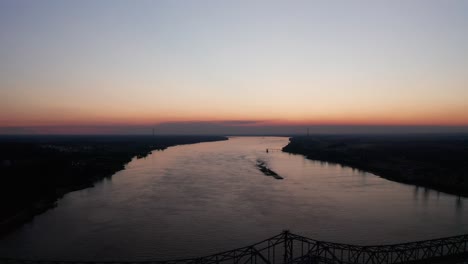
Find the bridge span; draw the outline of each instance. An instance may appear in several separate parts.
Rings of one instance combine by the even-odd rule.
[[[247,246],[207,256],[195,258],[160,261],[72,261],[17,259],[0,258],[0,264],[302,264],[325,263],[342,263],[347,264],[368,263],[373,264],[408,263],[463,263],[468,264],[468,234],[457,236],[398,244],[369,246],[361,246],[320,241],[294,234],[288,231],[283,231],[282,233],[257,243]]]

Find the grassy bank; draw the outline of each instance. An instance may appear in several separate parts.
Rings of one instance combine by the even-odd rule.
[[[105,177],[109,177],[123,168],[134,157],[143,158],[154,150],[163,150],[168,147],[176,145],[223,140],[228,138],[215,136],[64,136],[0,136],[0,143],[0,234],[9,231],[28,220],[36,214],[44,211],[53,206],[58,199],[68,192],[93,186],[95,182]]]
[[[468,196],[468,135],[415,135],[381,136],[355,135],[337,136],[300,136],[291,138],[289,144],[282,150],[286,152],[305,155],[309,159],[337,163],[373,173],[385,178],[396,181],[430,188],[440,191],[463,196]]]

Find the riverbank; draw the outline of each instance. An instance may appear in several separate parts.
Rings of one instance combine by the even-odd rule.
[[[0,173],[1,177],[0,194],[0,235],[9,231],[30,220],[35,215],[41,213],[54,206],[57,200],[69,192],[90,187],[96,182],[106,177],[110,177],[115,173],[125,168],[126,164],[134,157],[143,158],[155,150],[163,150],[171,146],[204,142],[227,140],[227,137],[213,136],[0,136]]]
[[[292,137],[288,145],[283,148],[285,152],[304,155],[309,159],[336,163],[372,173],[390,180],[430,188],[438,191],[468,197],[468,135],[421,135],[375,136],[364,135],[330,136],[304,136]]]

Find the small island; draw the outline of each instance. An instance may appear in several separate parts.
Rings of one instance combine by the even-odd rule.
[[[259,170],[264,174],[267,176],[270,176],[278,180],[280,180],[285,179],[279,175],[274,171],[268,168],[267,164],[263,161],[259,159],[257,159],[257,163],[256,165]]]

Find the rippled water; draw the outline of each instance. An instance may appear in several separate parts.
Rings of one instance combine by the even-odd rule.
[[[0,255],[27,258],[85,260],[142,260],[175,258],[205,255],[246,245],[274,235],[285,229],[316,239],[345,243],[366,244],[398,243],[404,241],[419,240],[468,233],[468,212],[467,199],[389,181],[371,174],[336,165],[308,160],[299,155],[286,154],[278,150],[288,143],[288,139],[279,137],[235,137],[225,141],[172,147],[164,151],[156,151],[145,159],[134,160],[110,179],[98,183],[95,187],[70,193],[60,200],[57,207],[37,217],[31,222],[0,241]],[[262,174],[256,166],[257,159],[263,160],[285,180],[278,180]]]

